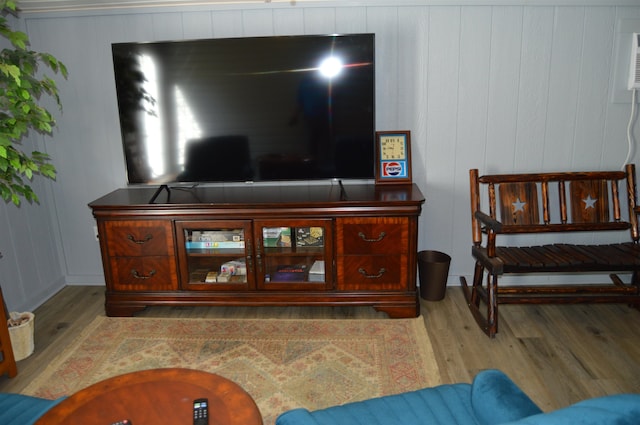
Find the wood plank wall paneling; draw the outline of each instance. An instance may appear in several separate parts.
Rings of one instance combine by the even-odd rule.
[[[6,299],[17,308],[32,308],[41,301],[31,294],[51,293],[64,284],[100,284],[103,280],[98,245],[93,237],[93,220],[86,203],[126,183],[119,131],[110,50],[112,42],[193,38],[343,32],[375,32],[377,36],[377,122],[379,130],[412,130],[414,179],[428,198],[420,222],[419,248],[445,251],[453,257],[450,282],[456,284],[458,275],[470,275],[472,271],[467,169],[477,167],[484,172],[496,172],[562,169],[608,169],[620,167],[627,154],[626,129],[630,103],[611,103],[610,96],[616,68],[616,27],[621,19],[640,19],[640,6],[593,5],[433,5],[411,2],[383,3],[372,0],[357,3],[216,5],[175,8],[157,8],[25,14],[19,23],[30,35],[33,48],[54,53],[70,67],[70,80],[60,82],[64,110],[53,138],[45,144],[60,172],[56,182],[43,185],[50,194],[34,215],[17,213],[11,205],[0,205],[6,227],[0,240],[0,252],[11,252],[22,260],[0,260]],[[28,230],[30,219],[45,223],[52,228]],[[34,277],[29,268],[36,263],[42,270]],[[583,235],[583,240],[597,240],[601,236]]]
[[[544,153],[542,160],[546,166],[559,169],[564,166],[567,158],[571,158],[574,147],[574,140],[577,111],[579,85],[579,78],[581,66],[580,61],[582,40],[584,29],[584,11],[579,8],[559,8],[556,12],[552,29],[554,35],[551,50],[551,64],[563,63],[562,67],[554,66],[549,69],[549,96],[547,101],[546,116],[545,138],[543,147]],[[556,143],[552,140],[566,140],[566,143]]]

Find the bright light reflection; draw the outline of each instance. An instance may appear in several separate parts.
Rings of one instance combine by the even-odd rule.
[[[161,176],[165,173],[166,165],[164,160],[165,156],[164,143],[158,143],[162,136],[161,120],[157,110],[155,114],[144,113],[142,118],[145,144],[147,159],[147,163],[150,169],[152,178]],[[161,101],[158,86],[156,67],[151,57],[147,55],[141,55],[140,62],[140,68],[145,77],[143,88],[151,99],[155,99],[158,103]],[[154,105],[143,99],[145,103],[143,110],[155,110]]]
[[[321,75],[327,78],[333,78],[337,76],[341,71],[343,67],[342,61],[336,57],[332,56],[327,58],[322,61],[319,67],[319,71]]]
[[[178,137],[178,150],[179,164],[183,167],[185,163],[186,145],[189,140],[196,139],[202,137],[202,130],[195,119],[192,109],[189,105],[183,93],[178,86],[175,86],[174,91],[177,108]]]

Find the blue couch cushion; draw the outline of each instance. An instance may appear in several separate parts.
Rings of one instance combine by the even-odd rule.
[[[283,413],[276,421],[276,425],[468,425],[640,425],[640,394],[622,394],[586,400],[565,408],[544,414],[539,407],[503,373],[497,370],[487,370],[479,373],[471,384],[458,384],[446,385],[331,407],[311,412],[306,409],[296,409]]]
[[[442,424],[479,425],[474,418],[470,402],[470,384],[454,384],[434,387],[400,394],[381,397],[310,412],[305,409],[295,409],[284,413],[277,418],[276,425],[324,425],[329,424],[352,425],[425,425]]]
[[[60,398],[55,400],[51,400],[23,395],[17,394],[0,393],[0,424],[5,425],[31,425],[37,421],[44,413],[63,400],[65,398]]]
[[[499,370],[486,370],[477,374],[472,383],[471,396],[471,404],[477,420],[482,425],[495,425],[513,421],[529,416],[542,413],[542,411],[509,377]]]
[[[570,406],[547,413],[534,415],[517,421],[512,422],[508,425],[564,425],[568,424],[573,425],[638,425],[640,422],[640,394],[619,394],[614,395],[590,399],[579,402]]]

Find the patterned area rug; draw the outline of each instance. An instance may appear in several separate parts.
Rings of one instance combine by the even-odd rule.
[[[97,317],[67,350],[51,362],[50,367],[25,389],[24,393],[49,398],[67,395],[106,378],[137,370],[167,367],[182,367],[203,370],[221,375],[239,384],[254,398],[262,413],[265,425],[272,425],[279,414],[292,408],[305,407],[311,410],[363,399],[406,391],[439,384],[440,379],[432,348],[422,317],[413,319],[363,320],[303,320],[115,318]]]

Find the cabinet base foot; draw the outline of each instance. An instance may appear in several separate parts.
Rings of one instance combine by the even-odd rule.
[[[420,312],[419,306],[376,306],[374,304],[374,310],[386,313],[390,318],[413,318],[419,316]]]
[[[123,305],[119,304],[117,305],[113,305],[105,304],[105,312],[106,316],[111,317],[133,317],[137,313],[146,309],[146,305]]]

